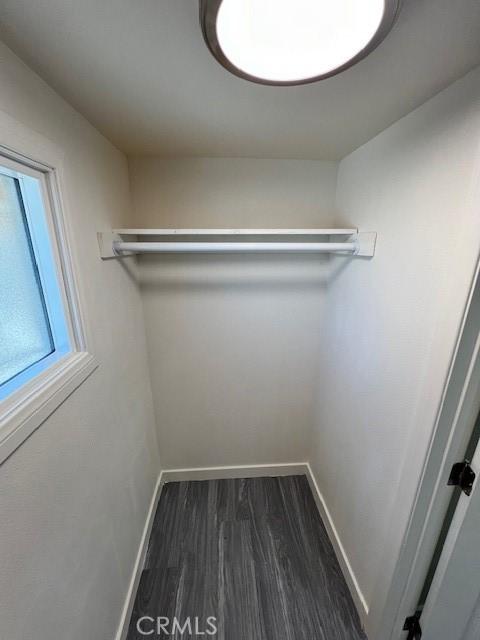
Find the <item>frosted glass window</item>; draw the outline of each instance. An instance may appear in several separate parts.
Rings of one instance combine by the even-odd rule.
[[[0,384],[4,383],[54,351],[54,346],[43,293],[40,283],[38,269],[32,247],[32,242],[28,228],[21,198],[18,179],[0,175],[0,343],[2,347],[0,353]]]
[[[41,180],[0,165],[0,401],[51,365],[70,350],[70,344],[45,215],[44,196]]]

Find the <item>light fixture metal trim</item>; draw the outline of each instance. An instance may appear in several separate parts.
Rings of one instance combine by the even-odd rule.
[[[233,74],[246,80],[259,84],[274,86],[292,86],[308,84],[334,76],[351,67],[371,53],[384,39],[391,30],[398,16],[402,0],[384,0],[385,7],[382,19],[376,31],[365,47],[341,65],[323,74],[296,80],[272,80],[251,75],[238,67],[226,56],[220,44],[217,31],[217,17],[223,0],[199,0],[200,20],[203,36],[207,46],[212,54],[221,65]],[[292,10],[294,11],[294,4],[292,0]]]

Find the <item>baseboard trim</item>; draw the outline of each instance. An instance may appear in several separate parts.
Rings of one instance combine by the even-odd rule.
[[[127,633],[138,587],[146,556],[150,536],[156,511],[162,488],[165,483],[163,472],[160,472],[153,493],[148,512],[135,562],[117,632],[115,636],[115,640],[125,640]]]
[[[151,501],[140,543],[125,602],[115,640],[125,640],[139,582],[144,563],[156,509],[163,485],[169,482],[179,481],[227,479],[249,477],[277,477],[293,475],[306,475],[313,494],[316,505],[326,529],[363,625],[366,625],[369,609],[331,516],[317,483],[309,463],[305,462],[294,463],[249,465],[173,469],[163,470],[158,477]]]
[[[259,477],[275,477],[293,475],[307,475],[307,463],[303,462],[299,463],[268,464],[250,465],[226,466],[213,467],[170,469],[163,471],[163,481],[167,482],[197,480],[208,480]]]
[[[309,463],[306,463],[307,468],[306,473],[317,507],[323,522],[326,528],[331,542],[334,548],[337,559],[339,563],[362,622],[365,627],[369,611],[369,608],[365,598],[360,588],[359,584],[335,526],[322,494],[319,488]]]

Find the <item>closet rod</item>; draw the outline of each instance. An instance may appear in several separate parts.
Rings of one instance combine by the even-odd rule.
[[[113,241],[113,249],[117,254],[126,252],[131,253],[237,253],[242,252],[246,253],[267,252],[314,253],[333,253],[354,254],[358,252],[359,246],[357,242],[227,242],[133,242]]]
[[[317,254],[330,253],[355,257],[373,257],[375,252],[376,233],[345,229],[248,229],[119,229],[110,231],[97,232],[101,259],[117,258],[124,255],[150,253],[170,253],[174,254],[199,253],[266,253]],[[212,238],[213,235],[230,237],[223,237]]]

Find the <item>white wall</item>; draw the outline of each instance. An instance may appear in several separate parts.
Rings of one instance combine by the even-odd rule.
[[[118,261],[100,262],[94,232],[114,226],[226,226],[245,227],[328,226],[334,222],[337,169],[335,163],[241,159],[131,159],[130,176],[135,213],[130,215],[126,159],[5,48],[0,47],[0,109],[50,139],[65,151],[67,211],[72,220],[83,298],[100,367],[0,468],[0,616],[3,634],[11,640],[27,638],[112,638],[117,624],[159,465],[146,358],[147,345],[163,466],[169,468],[311,460],[317,480],[370,611],[367,622],[373,640],[378,619],[409,514],[448,367],[479,246],[479,191],[480,73],[473,72],[342,161],[339,172],[336,223],[379,231],[375,260],[335,261],[333,275],[322,257],[149,257],[141,260],[142,292]],[[145,345],[141,299],[144,305],[147,340]]]
[[[320,257],[230,256],[150,256],[141,260],[142,287],[152,383],[163,466],[167,468],[306,461],[308,448],[313,421],[326,270],[326,260]],[[335,163],[241,159],[177,159],[134,158],[130,163],[136,227],[293,227],[328,226],[333,222],[336,169]]]
[[[159,467],[150,388],[146,360],[142,310],[138,289],[126,271],[116,262],[100,262],[95,231],[125,224],[130,208],[126,159],[7,49],[0,44],[0,110],[49,139],[64,152],[66,211],[73,227],[75,252],[82,288],[81,292],[99,367],[0,468],[0,606],[1,636],[10,640],[27,639],[104,640],[114,638]]]
[[[367,623],[371,640],[377,640],[375,630],[408,519],[430,438],[478,254],[480,239],[480,71],[474,71],[340,162],[337,194],[338,224],[378,231],[376,258],[347,264],[337,258],[338,276],[330,284],[324,321],[320,368],[323,373],[319,387],[317,419],[313,440],[312,467],[370,612]]]

